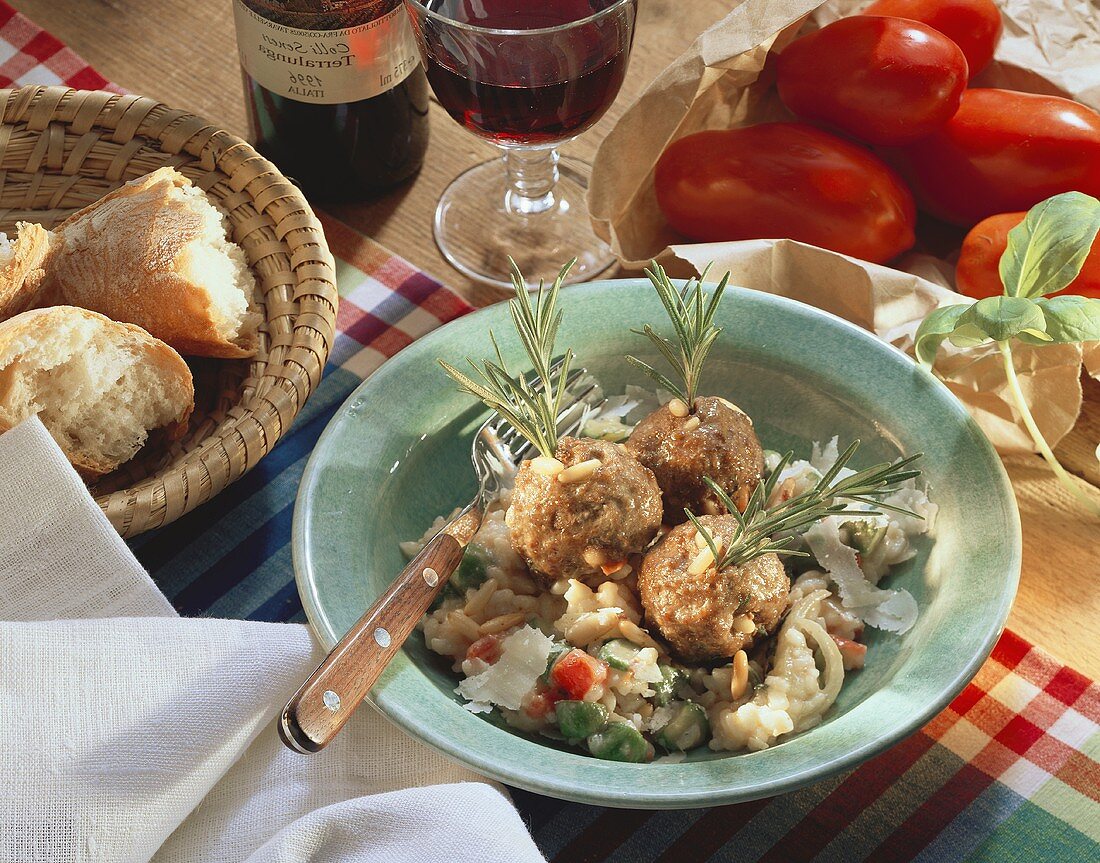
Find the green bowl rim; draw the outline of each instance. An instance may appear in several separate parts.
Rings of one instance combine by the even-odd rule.
[[[966,426],[976,433],[976,442],[992,460],[1011,528],[1009,569],[1002,583],[1001,601],[978,649],[939,694],[884,734],[792,774],[759,781],[748,788],[668,791],[660,788],[663,768],[680,767],[680,763],[625,764],[600,761],[585,755],[557,750],[495,727],[474,714],[466,714],[486,729],[529,744],[544,754],[576,759],[597,772],[613,770],[637,774],[636,790],[580,790],[531,771],[517,774],[512,763],[497,757],[470,752],[452,743],[444,733],[418,720],[414,707],[371,693],[366,699],[402,730],[446,756],[486,777],[539,794],[581,803],[618,808],[670,809],[708,807],[769,797],[789,792],[855,767],[909,737],[938,715],[970,682],[991,653],[1006,624],[1019,584],[1022,556],[1022,537],[1018,506],[1012,486],[998,454],[957,397],[936,376],[914,364],[911,357],[850,321],[805,303],[766,292],[743,289],[755,301],[824,320],[896,362],[904,361],[929,379]],[[415,350],[422,350],[453,329],[490,314],[504,302],[474,310],[429,332],[386,361],[352,391],[321,434],[305,466],[295,503],[292,525],[292,555],[296,585],[311,628],[328,651],[340,638],[322,608],[311,574],[311,564],[304,551],[308,532],[305,500],[315,479],[326,440],[333,435],[346,406],[355,400],[361,390],[382,374],[389,374]],[[597,292],[606,287],[650,284],[644,279],[608,279],[569,286],[570,295]],[[776,749],[757,753],[734,753],[709,765],[732,759],[740,762]]]

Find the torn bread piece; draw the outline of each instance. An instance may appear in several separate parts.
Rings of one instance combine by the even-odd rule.
[[[0,324],[0,434],[36,413],[80,475],[88,481],[110,472],[134,456],[154,431],[168,441],[182,437],[195,402],[191,371],[177,352],[139,327],[116,322],[94,312],[66,305],[24,312]]]
[[[16,237],[9,239],[6,233],[0,232],[0,322],[33,306],[42,288],[45,274],[44,263],[49,252],[51,236],[47,230],[35,223],[18,222]]]
[[[183,354],[226,358],[251,357],[257,350],[257,330],[262,318],[255,306],[255,280],[242,249],[228,238],[228,220],[191,181],[173,168],[165,167],[127,183],[69,217],[54,230],[55,238],[46,268],[45,290],[37,305],[67,304],[96,311],[115,320],[137,324]]]

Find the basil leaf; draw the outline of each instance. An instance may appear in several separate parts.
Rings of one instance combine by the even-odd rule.
[[[975,303],[960,316],[956,328],[962,330],[970,346],[976,343],[973,339],[975,330],[986,335],[994,341],[1005,341],[1024,332],[1044,334],[1046,322],[1042,311],[1034,300],[1023,297],[999,296],[982,299]]]
[[[1100,200],[1079,192],[1066,192],[1047,199],[1029,210],[1023,222],[1009,232],[1006,249],[999,262],[999,271],[1007,296],[1035,298],[1063,290],[1077,277],[1100,228]]]
[[[932,311],[921,323],[915,335],[914,353],[918,362],[928,369],[933,365],[936,353],[943,340],[953,333],[960,317],[971,307],[967,304],[958,304],[939,308]]]
[[[1045,317],[1045,332],[1051,342],[1058,343],[1073,343],[1093,341],[1100,341],[1100,299],[1087,298],[1074,295],[1065,295],[1037,300],[1036,304]]]
[[[971,323],[959,323],[953,332],[948,336],[948,340],[955,346],[963,348],[975,347],[990,341],[990,336],[978,327]]]

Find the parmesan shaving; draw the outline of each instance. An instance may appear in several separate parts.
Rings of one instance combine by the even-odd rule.
[[[903,589],[884,590],[868,581],[858,563],[855,551],[842,542],[839,530],[840,517],[835,516],[821,520],[805,533],[804,537],[811,551],[836,585],[843,606],[859,615],[868,625],[900,634],[909,630],[915,622],[918,609],[913,596]]]
[[[459,685],[457,692],[470,703],[464,706],[473,713],[486,712],[494,705],[511,710],[520,710],[522,699],[535,685],[540,675],[545,671],[553,641],[540,631],[529,626],[525,626],[506,638],[501,645],[502,651],[500,659],[486,670],[475,676],[466,678]]]

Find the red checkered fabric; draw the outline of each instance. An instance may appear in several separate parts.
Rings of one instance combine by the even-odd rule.
[[[980,672],[955,701],[920,732],[853,771],[780,797],[706,810],[667,812],[599,809],[516,792],[515,800],[547,858],[563,863],[741,861],[879,861],[883,863],[969,861],[996,863],[1074,863],[1100,860],[1100,687],[1014,634],[1006,631]],[[341,299],[337,334],[323,386],[309,401],[317,420],[300,426],[235,489],[266,485],[287,497],[254,493],[249,499],[269,508],[252,519],[280,533],[261,542],[264,551],[243,552],[251,539],[214,562],[204,557],[226,540],[209,536],[231,507],[245,505],[226,493],[166,530],[138,552],[157,578],[157,544],[194,545],[190,553],[173,556],[198,568],[172,600],[184,614],[218,613],[266,620],[291,619],[300,612],[292,582],[274,585],[260,598],[250,575],[287,542],[288,526],[279,520],[290,508],[294,484],[285,478],[299,467],[321,426],[358,382],[389,357],[425,333],[471,309],[460,297],[353,229],[322,213],[321,220],[336,260]],[[0,0],[0,77],[3,83],[56,83],[117,90],[66,47]]]
[[[27,83],[50,84],[63,84],[77,88],[118,90],[61,41],[0,0],[0,86],[20,85]]]

